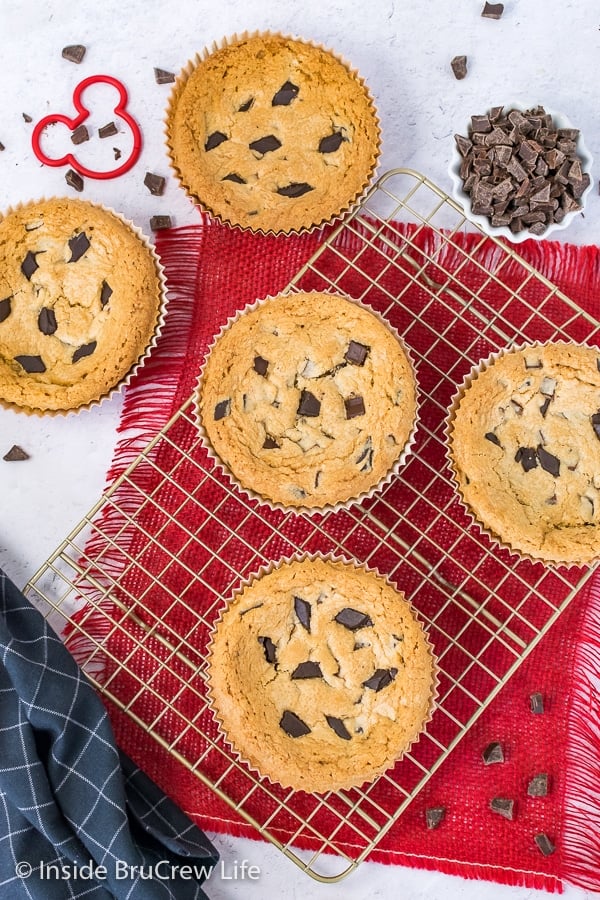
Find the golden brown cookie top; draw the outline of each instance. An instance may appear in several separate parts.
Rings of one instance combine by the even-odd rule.
[[[198,394],[200,420],[210,448],[238,484],[272,503],[307,509],[324,507],[356,498],[377,486],[401,459],[413,435],[417,413],[416,384],[412,366],[404,346],[384,321],[367,307],[341,295],[319,292],[281,294],[248,308],[222,332],[211,349],[202,374]]]
[[[131,226],[114,213],[86,201],[56,198],[22,205],[0,220],[0,400],[32,411],[71,410],[100,398],[124,378],[146,349],[158,324],[162,285],[155,255]]]
[[[339,216],[357,201],[372,177],[379,154],[380,134],[378,119],[368,90],[357,74],[331,52],[307,42],[272,34],[259,34],[235,39],[191,65],[181,74],[171,96],[167,119],[167,139],[172,162],[183,186],[193,198],[221,220],[253,230],[284,232],[304,230]]]
[[[214,630],[209,657],[209,689],[215,714],[228,740],[251,765],[274,781],[298,789],[321,792],[361,784],[393,765],[418,735],[431,715],[436,681],[434,659],[425,634],[405,596],[379,575],[344,561],[319,558],[289,560],[249,584],[228,604]]]
[[[459,492],[478,521],[508,546],[527,555],[550,562],[580,563],[595,560],[600,552],[600,350],[563,342],[519,347],[487,362],[460,394],[449,421],[450,455]]]

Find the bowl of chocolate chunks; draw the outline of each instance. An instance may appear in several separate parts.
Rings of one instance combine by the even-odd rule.
[[[580,133],[563,114],[541,106],[525,107],[518,102],[490,108],[485,114],[472,115],[465,134],[455,134],[452,158],[449,167],[453,197],[464,210],[468,218],[493,237],[503,237],[515,243],[528,239],[544,239],[556,230],[566,228],[574,218],[582,212],[593,185],[591,173],[592,159]]]

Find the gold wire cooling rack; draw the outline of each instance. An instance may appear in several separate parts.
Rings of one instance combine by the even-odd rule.
[[[31,579],[26,591],[60,635],[69,632],[68,645],[79,642],[78,660],[123,728],[135,729],[183,769],[198,788],[198,803],[215,796],[232,819],[249,824],[310,875],[321,881],[339,881],[371,853],[590,577],[590,570],[546,568],[496,550],[468,521],[452,488],[445,462],[444,421],[451,396],[473,363],[511,342],[554,338],[599,343],[600,324],[509,248],[469,225],[459,205],[421,174],[401,169],[383,175],[351,218],[340,225],[290,283],[290,289],[338,289],[374,306],[394,324],[414,353],[421,394],[421,417],[416,448],[399,477],[371,500],[338,513],[312,517],[269,511],[248,500],[215,471],[199,443],[191,397],[161,430]],[[363,788],[317,796],[287,792],[241,765],[218,734],[206,705],[204,648],[215,613],[244,576],[282,556],[319,550],[354,558],[384,572],[405,591],[427,625],[440,665],[440,701],[425,735],[393,769]],[[193,789],[185,806],[194,806]]]

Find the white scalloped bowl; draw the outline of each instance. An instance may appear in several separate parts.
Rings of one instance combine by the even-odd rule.
[[[536,235],[526,229],[514,234],[508,226],[492,226],[489,217],[472,212],[471,197],[464,190],[460,170],[462,159],[455,142],[448,170],[452,185],[452,197],[463,209],[468,219],[477,224],[487,235],[504,238],[513,243],[520,243],[527,239],[536,240],[547,239],[553,232],[567,228],[574,218],[584,211],[587,198],[592,190],[594,183],[592,175],[592,156],[586,146],[580,132],[577,143],[577,154],[581,162],[583,172],[590,176],[590,182],[579,200],[582,208],[567,213],[561,222],[550,224],[542,235]],[[551,115],[556,128],[576,128],[565,115],[540,103],[546,112]],[[527,106],[517,102],[503,104],[505,110],[517,109],[522,112],[533,108],[531,104]],[[468,125],[466,130],[459,132],[467,136],[468,132]]]

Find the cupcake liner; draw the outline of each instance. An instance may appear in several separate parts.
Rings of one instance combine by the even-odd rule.
[[[446,452],[453,484],[464,509],[472,524],[496,546],[505,550],[520,560],[527,560],[533,563],[542,563],[550,567],[579,567],[591,565],[600,559],[600,525],[595,526],[598,530],[597,551],[585,553],[585,547],[573,533],[572,547],[562,552],[533,548],[534,538],[533,529],[520,535],[513,520],[508,522],[506,529],[494,528],[474,506],[463,486],[455,450],[455,424],[461,405],[469,390],[484,373],[508,356],[514,353],[531,352],[535,357],[535,350],[554,347],[571,349],[577,353],[582,350],[593,352],[600,361],[600,349],[566,340],[544,341],[526,342],[499,350],[472,367],[452,399],[447,416],[445,429],[446,441]],[[553,475],[551,459],[547,457],[538,467]],[[531,464],[520,462],[524,470],[538,466],[538,461],[533,458]],[[548,535],[558,534],[559,526],[548,526]],[[589,535],[589,526],[581,524],[581,532]],[[540,411],[540,424],[542,435],[544,419]],[[554,457],[554,466],[565,465]],[[512,526],[516,529],[513,535],[507,534]],[[548,395],[540,395],[541,401],[548,400]],[[525,448],[533,453],[536,448]],[[514,464],[518,465],[520,461],[517,457]]]
[[[239,230],[269,234],[294,234],[307,233],[320,228],[345,216],[361,202],[375,176],[381,151],[381,135],[380,122],[373,98],[366,84],[357,71],[343,58],[319,43],[270,31],[254,31],[225,37],[218,43],[214,42],[210,48],[205,48],[186,64],[178,75],[169,97],[164,122],[167,150],[171,168],[177,180],[192,202],[204,210],[213,218],[222,223]],[[191,75],[213,54],[245,41],[258,38],[300,42],[306,46],[325,53],[343,67],[365,95],[369,115],[372,119],[373,131],[373,144],[360,185],[351,191],[351,196],[340,201],[333,210],[320,213],[316,221],[286,226],[265,226],[239,222],[228,200],[223,200],[222,208],[217,208],[195,187],[180,166],[173,145],[172,124],[176,109]],[[278,219],[285,216],[277,213]]]
[[[224,323],[208,348],[197,381],[194,406],[197,424],[203,445],[209,457],[235,488],[253,500],[274,510],[311,516],[337,512],[363,502],[383,490],[400,472],[414,447],[418,425],[419,406],[418,397],[418,385],[414,361],[407,346],[394,327],[375,310],[346,294],[342,294],[333,290],[301,292],[289,291],[274,296],[270,295],[257,300],[238,311]],[[217,450],[213,446],[202,420],[200,409],[200,399],[205,373],[211,354],[221,338],[231,327],[245,315],[276,299],[292,296],[298,293],[306,294],[308,304],[312,295],[319,296],[326,294],[346,300],[365,310],[375,317],[397,341],[404,353],[412,378],[415,400],[415,410],[405,443],[390,467],[372,486],[340,501],[326,502],[321,505],[304,505],[300,502],[284,503],[270,497],[242,482],[223,460]],[[278,472],[274,468],[274,476]]]
[[[331,791],[349,790],[372,782],[383,773],[391,770],[407,753],[411,751],[425,734],[436,709],[439,690],[439,665],[427,630],[413,604],[391,580],[377,569],[337,553],[328,554],[316,553],[296,553],[260,567],[258,571],[244,579],[221,608],[212,624],[206,650],[206,681],[208,706],[221,736],[234,757],[253,771],[260,778],[289,789],[321,794]],[[316,560],[365,573],[382,582],[396,593],[420,629],[431,664],[431,683],[427,710],[417,731],[405,741],[396,754],[389,754],[386,760],[376,765],[369,759],[372,770],[355,773],[349,778],[327,779],[327,783],[312,790],[295,782],[293,777],[289,779],[280,779],[276,774],[264,771],[265,764],[259,753],[254,753],[240,747],[230,735],[229,730],[219,713],[219,704],[212,679],[212,658],[219,629],[226,616],[246,590],[265,577],[285,566]],[[319,782],[318,774],[312,781]]]
[[[51,196],[23,202],[8,208],[5,213],[0,213],[0,223],[13,214],[44,204],[56,202],[63,203],[67,202],[71,206],[81,205],[85,216],[85,210],[90,208],[110,216],[134,235],[147,252],[152,261],[156,277],[157,288],[155,321],[147,341],[138,356],[120,378],[104,390],[95,392],[91,398],[71,406],[49,407],[11,400],[1,396],[2,389],[0,380],[0,407],[28,415],[50,417],[78,414],[95,406],[121,392],[143,365],[155,346],[163,327],[167,303],[167,293],[164,269],[153,246],[139,227],[112,208],[88,200]]]

